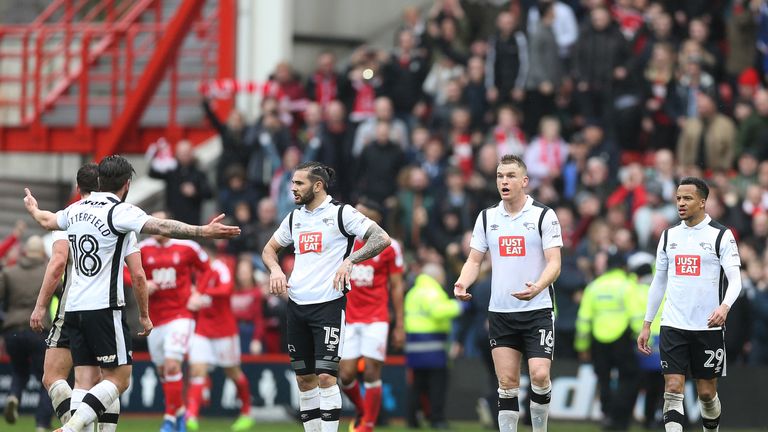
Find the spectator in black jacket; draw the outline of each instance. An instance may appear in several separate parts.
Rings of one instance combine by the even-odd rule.
[[[357,187],[358,195],[367,197],[383,205],[387,199],[395,196],[398,186],[394,180],[405,163],[404,153],[400,146],[390,140],[390,124],[384,121],[379,121],[376,127],[376,133],[374,141],[364,149],[358,164],[359,173]]]
[[[525,87],[529,65],[528,54],[528,45],[525,33],[520,30],[518,17],[509,12],[502,12],[497,19],[497,33],[488,40],[488,53],[486,59],[487,82],[492,91],[491,99],[496,99],[500,102],[511,102],[520,103],[525,97]]]
[[[413,109],[416,104],[423,96],[421,89],[429,69],[429,65],[423,51],[416,48],[416,40],[411,30],[404,29],[399,32],[398,39],[398,46],[391,55],[388,63],[384,64],[385,86],[386,90],[392,101],[396,117],[405,121],[407,125],[413,124],[415,120],[412,116]]]
[[[191,143],[186,140],[180,140],[176,146],[175,156],[176,164],[168,166],[158,167],[150,163],[149,177],[164,180],[166,184],[166,193],[165,202],[167,210],[179,220],[188,224],[201,225],[201,209],[203,202],[213,196],[212,191],[205,173],[198,168]]]
[[[581,114],[585,117],[602,117],[607,114],[612,105],[612,94],[613,88],[617,81],[622,81],[627,78],[628,72],[626,65],[630,57],[629,47],[620,30],[605,7],[595,7],[590,14],[590,20],[583,28],[575,47],[573,59],[573,75],[577,85],[579,108]]]
[[[244,168],[247,166],[249,157],[251,152],[251,147],[245,138],[246,127],[244,118],[240,112],[234,109],[230,112],[225,124],[221,121],[211,108],[209,99],[204,99],[202,105],[207,118],[220,135],[223,150],[218,162],[216,170],[216,186],[220,189],[225,187],[226,179],[223,172],[230,166],[234,164],[238,164]]]

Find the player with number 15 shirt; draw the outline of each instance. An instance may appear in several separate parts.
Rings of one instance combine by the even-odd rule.
[[[352,266],[379,254],[391,241],[385,231],[374,222],[350,206],[332,200],[327,191],[335,176],[335,170],[316,162],[308,162],[297,166],[292,179],[292,191],[295,203],[302,206],[285,218],[264,249],[262,258],[270,273],[270,293],[277,295],[289,294],[286,337],[292,366],[295,371],[300,394],[300,415],[306,431],[336,431],[338,427],[342,399],[336,381],[344,336],[346,299],[344,295],[348,288]],[[280,267],[277,254],[281,249],[293,245],[296,259],[289,282]],[[359,250],[352,250],[355,237],[363,238],[366,242]]]

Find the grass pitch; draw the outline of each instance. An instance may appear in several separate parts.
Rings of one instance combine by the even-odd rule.
[[[137,417],[129,415],[121,417],[118,428],[119,432],[158,432],[161,421],[161,417]],[[549,430],[555,432],[595,432],[600,431],[600,427],[592,423],[584,423],[550,422]],[[234,419],[212,418],[208,419],[202,418],[200,432],[230,432],[230,426]],[[276,432],[302,432],[303,428],[297,423],[266,423],[257,425],[251,431]],[[7,425],[0,417],[0,430],[4,432],[34,432],[34,422],[32,416],[22,416],[15,425]],[[490,429],[484,429],[479,424],[470,422],[451,422],[452,430],[458,432],[486,432]],[[400,425],[376,428],[377,431],[386,432],[410,432],[415,431]],[[344,432],[348,430],[348,419],[341,421],[339,431]],[[758,429],[739,429],[740,432],[758,432]],[[635,426],[630,432],[640,432],[646,430]],[[530,427],[520,426],[519,431],[530,431]],[[429,430],[427,427],[420,430]]]

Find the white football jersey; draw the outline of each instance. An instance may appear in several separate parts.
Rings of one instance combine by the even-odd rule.
[[[65,312],[124,307],[125,303],[123,284],[124,259],[129,254],[138,252],[134,242],[132,247],[130,232],[138,233],[150,217],[141,209],[130,204],[121,202],[114,193],[93,192],[87,199],[83,199],[58,212],[57,219],[60,229],[65,230],[70,246],[69,256],[72,261],[72,270],[69,274],[68,291]]]
[[[65,269],[62,282],[63,288],[59,303],[57,317],[63,320],[65,313],[66,303],[70,285],[72,280],[73,262],[71,253],[68,253],[67,263]],[[126,256],[140,251],[138,248],[137,235],[133,232],[128,233],[128,244]],[[58,241],[64,241],[69,243],[68,236],[66,231],[54,231],[52,234],[52,241],[54,245]]]
[[[335,201],[329,196],[322,204],[312,211],[307,210],[305,205],[286,216],[273,236],[278,243],[284,247],[294,244],[295,262],[288,284],[288,293],[291,300],[298,304],[313,304],[334,300],[344,295],[333,287],[334,277],[342,262],[352,251],[355,236],[362,238],[374,222],[350,206]],[[338,219],[341,214],[343,222],[343,231]],[[343,215],[339,212],[343,207]]]
[[[560,226],[555,212],[528,196],[522,211],[513,217],[504,209],[503,202],[485,210],[485,222],[482,211],[476,221],[470,247],[482,253],[490,252],[492,263],[492,288],[489,311],[506,313],[511,312],[529,311],[553,307],[554,285],[544,289],[535,297],[529,301],[518,300],[510,294],[523,290],[526,282],[535,282],[541,275],[546,265],[544,250],[563,246]]]
[[[701,223],[691,227],[682,222],[666,230],[659,243],[657,250],[656,270],[667,270],[666,302],[662,314],[661,325],[686,330],[719,330],[720,328],[709,328],[707,324],[708,317],[721,303],[725,294],[726,282],[723,269],[741,265],[739,254],[735,239],[731,231],[707,215]]]

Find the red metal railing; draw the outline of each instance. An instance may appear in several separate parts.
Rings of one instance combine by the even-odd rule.
[[[205,124],[183,122],[178,117],[180,108],[199,104],[199,95],[180,93],[179,87],[196,88],[199,81],[234,76],[234,56],[235,0],[177,0],[172,4],[178,4],[173,16],[163,17],[164,5],[170,0],[104,0],[87,9],[88,0],[54,0],[36,20],[27,25],[0,26],[0,150],[49,151],[72,151],[84,153],[101,153],[106,139],[110,151],[139,152],[161,135],[175,140],[184,137],[198,140],[210,134]],[[162,107],[168,118],[155,118],[152,126],[139,127],[138,122],[151,99],[153,108]],[[57,112],[77,113],[71,124],[46,125],[46,114]],[[179,67],[179,58],[199,59],[199,66],[190,71]],[[196,38],[198,42],[191,47],[181,48],[186,37]],[[162,94],[154,94],[162,81],[168,82],[168,90]],[[108,112],[108,121],[96,119],[95,111]],[[201,12],[206,1],[217,6],[206,13]],[[124,131],[119,137],[113,134],[114,122]],[[219,107],[223,111],[232,106],[230,102]],[[151,65],[152,75],[146,75]],[[149,77],[153,82],[142,82]]]

